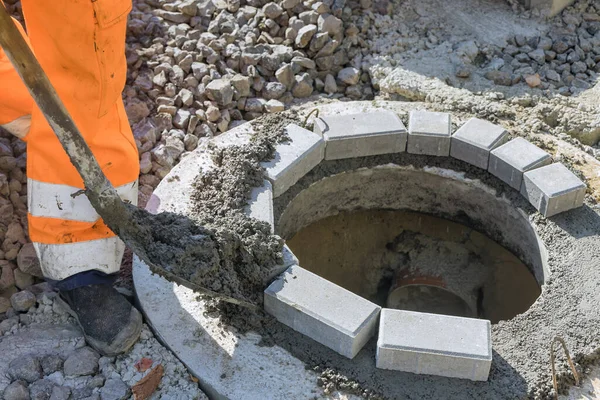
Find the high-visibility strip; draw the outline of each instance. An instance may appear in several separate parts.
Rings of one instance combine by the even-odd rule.
[[[34,217],[38,217],[55,218],[65,220],[88,222],[94,222],[98,221],[100,217],[80,188],[65,185],[42,182],[32,179],[28,179],[28,209],[30,214]],[[137,206],[138,180],[115,188],[117,192],[122,199],[131,203]]]
[[[102,219],[92,222],[66,220],[53,218],[39,217],[28,215],[29,235],[30,239],[34,242],[49,244],[62,244],[75,243],[114,237],[116,235],[106,225]]]
[[[116,237],[111,238],[89,241],[79,243],[61,244],[53,244],[33,243],[39,258],[43,275],[47,278],[55,280],[61,280],[78,273],[91,270],[97,270],[109,274],[118,272],[125,247],[122,241]]]

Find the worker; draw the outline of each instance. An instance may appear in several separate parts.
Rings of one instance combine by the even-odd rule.
[[[29,235],[39,258],[43,275],[58,291],[60,300],[79,323],[89,344],[103,355],[113,356],[127,351],[139,338],[142,322],[141,314],[112,286],[120,268],[125,245],[104,223],[83,193],[83,182],[39,108],[35,104],[4,53],[0,48],[0,126],[25,141],[27,146],[28,210]],[[29,45],[97,160],[100,166],[123,200],[137,205],[139,165],[138,153],[125,111],[121,95],[126,79],[125,39],[127,18],[132,6],[131,0],[66,0],[51,4],[36,0],[21,0]]]

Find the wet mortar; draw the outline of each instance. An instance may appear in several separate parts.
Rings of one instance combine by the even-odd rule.
[[[283,242],[280,238],[271,234],[271,228],[268,224],[246,216],[242,209],[248,201],[251,189],[262,185],[264,171],[260,163],[273,157],[275,144],[287,139],[284,128],[291,123],[298,123],[299,119],[293,111],[279,115],[267,117],[253,123],[256,133],[249,144],[211,149],[215,168],[203,174],[195,184],[190,196],[194,205],[188,216],[169,213],[151,214],[144,210],[134,209],[134,217],[145,229],[135,239],[142,243],[147,255],[152,262],[181,278],[212,291],[260,305],[262,301],[262,292],[271,267],[281,262]]]

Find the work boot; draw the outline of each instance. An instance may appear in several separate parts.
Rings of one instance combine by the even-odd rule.
[[[140,336],[142,325],[142,316],[111,284],[95,284],[81,287],[70,290],[63,290],[59,292],[61,302],[77,321],[82,329],[87,342],[91,346],[104,356],[115,356],[123,353],[130,349]]]

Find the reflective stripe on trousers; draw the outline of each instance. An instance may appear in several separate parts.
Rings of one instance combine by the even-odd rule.
[[[93,269],[109,274],[118,272],[125,247],[119,238],[106,227],[89,201],[79,188],[36,181],[28,178],[28,198],[30,235],[39,258],[44,276],[54,280],[61,280],[77,273]],[[137,205],[138,182],[137,181],[117,187],[117,192],[124,201]]]

